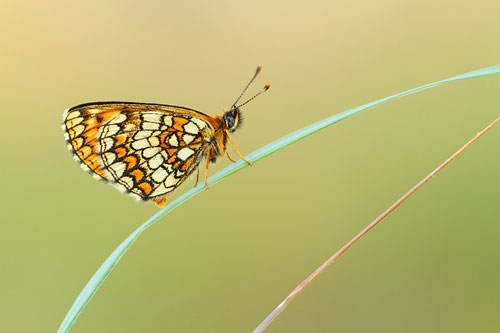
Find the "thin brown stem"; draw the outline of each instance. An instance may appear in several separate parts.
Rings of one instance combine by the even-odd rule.
[[[263,331],[288,305],[291,301],[321,273],[357,241],[400,205],[414,193],[434,176],[438,173],[480,137],[493,127],[496,123],[500,121],[500,116],[469,141],[440,165],[405,194],[372,222],[326,261],[307,278],[294,289],[258,326],[252,333],[258,333]]]

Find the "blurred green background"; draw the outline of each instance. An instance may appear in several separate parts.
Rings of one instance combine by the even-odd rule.
[[[135,228],[158,210],[153,204],[141,204],[87,175],[69,156],[60,127],[63,109],[85,102],[105,100],[152,102],[187,106],[214,115],[232,104],[259,62],[264,68],[250,94],[270,82],[271,90],[244,108],[245,124],[234,136],[240,151],[246,154],[281,136],[326,116],[414,87],[465,72],[500,63],[498,1],[366,1],[158,1],[3,1],[0,15],[1,59],[0,96],[2,160],[0,202],[0,332],[54,332],[80,290],[107,256]],[[386,104],[340,123],[287,148],[234,175],[192,199],[145,232],[117,266],[74,325],[71,332],[247,332],[253,329],[297,284],[382,211],[500,113],[500,77],[489,77],[440,87]],[[500,223],[500,126],[487,134],[346,254],[305,290],[267,330],[271,332],[494,332],[500,331]],[[226,158],[210,169],[211,175],[230,163]],[[173,197],[192,187],[194,180],[189,180]]]

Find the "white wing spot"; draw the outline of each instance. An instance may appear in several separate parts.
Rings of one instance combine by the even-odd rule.
[[[170,157],[166,151],[164,150],[162,150],[161,153],[162,157],[166,160],[168,160]]]
[[[101,153],[105,152],[114,146],[114,142],[113,138],[108,137],[103,139],[100,142],[101,145],[100,148]]]
[[[158,137],[154,136],[153,136],[149,138],[148,139],[149,145],[152,146],[158,146],[160,143]]]
[[[142,153],[145,158],[150,158],[155,155],[159,152],[160,152],[161,148],[157,147],[150,147],[145,149],[144,149],[143,153]]]
[[[81,137],[77,137],[77,138],[73,140],[73,143],[76,148],[74,149],[78,150],[83,144],[83,138]]]
[[[84,132],[85,126],[81,124],[67,131],[70,133],[70,137],[73,138],[77,137],[78,136]]]
[[[140,139],[142,140],[135,141],[131,143],[132,148],[136,150],[141,150],[149,147],[150,145],[147,139]]]
[[[166,178],[168,174],[166,170],[164,168],[160,167],[151,175],[151,176],[154,181],[158,183],[161,183]]]
[[[185,134],[182,136],[182,140],[187,144],[191,143],[194,140],[195,136],[189,134]]]
[[[188,158],[195,153],[194,152],[192,149],[188,148],[184,148],[180,150],[179,150],[177,154],[178,158],[185,161]]]
[[[201,129],[205,128],[207,126],[205,122],[203,120],[196,118],[191,118],[192,123],[193,122]]]
[[[83,117],[77,117],[79,118],[70,119],[72,120],[67,120],[66,123],[67,128],[71,128],[81,123],[84,119]]]
[[[102,155],[104,161],[106,165],[110,165],[112,163],[116,160],[116,154],[111,152],[108,152]]]
[[[161,183],[150,195],[150,197],[152,197],[164,194],[169,192],[169,190],[165,187],[163,183]]]
[[[123,122],[127,120],[127,116],[125,114],[121,113],[114,117],[109,121],[109,124],[118,124]]]
[[[172,173],[166,178],[164,183],[166,187],[169,187],[174,186],[178,183],[179,179],[175,177],[173,173]]]
[[[142,127],[145,130],[158,130],[160,126],[158,123],[147,122],[143,122]]]
[[[168,141],[171,146],[177,147],[178,145],[178,141],[177,137],[173,132]]]
[[[161,114],[151,113],[145,113],[143,116],[143,120],[146,122],[159,123],[161,122]]]
[[[159,167],[160,165],[164,163],[164,159],[162,158],[161,154],[158,154],[149,160],[148,164],[151,169],[155,169]]]
[[[119,179],[119,182],[123,184],[128,188],[130,189],[133,188],[134,183],[132,178],[127,176]]]
[[[172,116],[166,116],[163,118],[163,122],[166,126],[171,127],[172,125]]]
[[[102,137],[107,137],[114,136],[120,129],[121,128],[117,125],[113,124],[111,125],[107,125],[104,127],[103,128],[103,132],[101,136]]]
[[[151,137],[152,132],[150,131],[139,131],[135,134],[134,139],[136,139],[137,140],[149,137],[150,135]]]
[[[78,111],[72,111],[74,112],[69,112],[66,117],[66,120],[70,120],[79,116],[80,114],[80,112]]]
[[[198,134],[199,130],[197,126],[192,122],[190,122],[184,125],[184,130],[189,133],[194,134]]]
[[[108,167],[114,174],[114,175],[116,178],[120,178],[123,174],[125,170],[126,166],[125,163],[121,162],[118,162]]]

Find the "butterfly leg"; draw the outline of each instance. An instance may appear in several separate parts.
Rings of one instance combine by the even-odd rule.
[[[230,157],[228,150],[226,153],[229,160],[234,163],[236,161],[234,160]]]
[[[205,173],[205,189],[208,189],[208,185],[207,181],[208,175],[208,169],[210,160],[210,156],[212,152],[212,148],[211,146],[208,148],[206,160]]]
[[[200,170],[201,169],[197,168],[197,175],[195,183],[193,187],[196,187],[198,184],[200,172]]]
[[[233,147],[237,154],[240,158],[251,166],[254,164],[244,158],[241,154],[236,147],[236,146],[233,139],[232,138],[229,131],[226,128],[226,133],[231,142]]]

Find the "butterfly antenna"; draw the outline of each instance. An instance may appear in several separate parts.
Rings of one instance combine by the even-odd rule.
[[[232,110],[244,94],[248,88],[254,80],[258,75],[260,72],[262,68],[262,65],[259,64],[257,68],[255,73],[249,82],[243,90],[237,99],[233,104],[231,108]]]
[[[264,88],[259,92],[245,102],[236,107],[235,107],[231,109],[236,109],[241,107],[245,105],[261,94],[268,90],[270,87],[270,83],[266,84]]]

